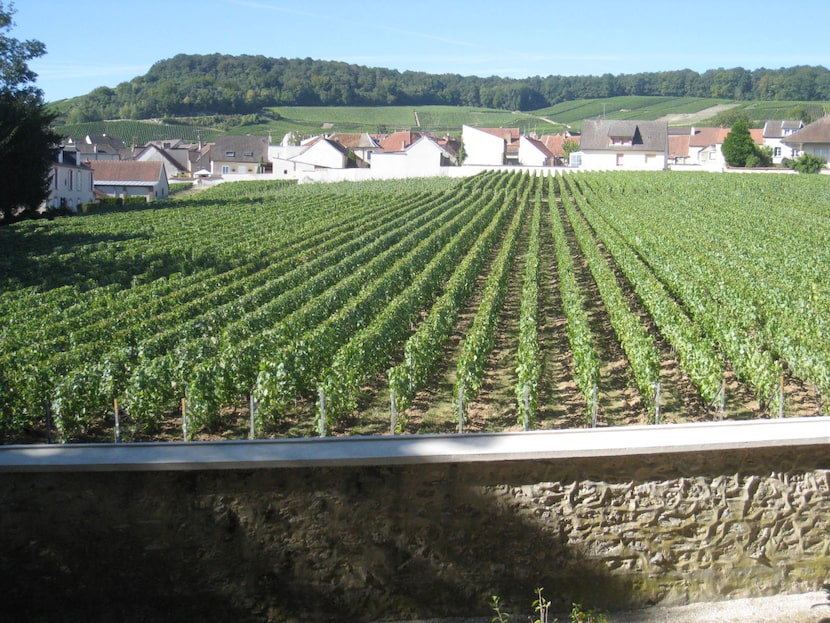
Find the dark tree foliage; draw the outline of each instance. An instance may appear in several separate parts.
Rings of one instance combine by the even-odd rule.
[[[42,92],[31,84],[36,76],[28,67],[28,61],[46,53],[42,43],[35,41],[19,41],[4,34],[13,26],[12,16],[14,12],[13,4],[7,7],[0,0],[0,212],[3,224],[9,224],[20,212],[24,214],[36,210],[48,196],[49,173],[54,157],[59,136],[50,128],[55,116],[45,109]]]
[[[15,94],[0,90],[0,209],[3,223],[9,223],[17,217],[29,215],[37,209],[48,196],[49,174],[55,154],[55,146],[61,138],[49,128],[55,116],[46,111],[41,100],[36,94],[23,92]]]
[[[112,88],[101,87],[70,103],[66,112],[69,123],[115,118],[143,119],[204,114],[249,114],[268,106],[295,105],[329,106],[444,105],[485,107],[512,110],[534,110],[579,98],[597,98],[628,95],[717,97],[731,99],[830,100],[830,70],[823,67],[799,67],[775,70],[762,69],[750,71],[741,68],[710,70],[702,74],[687,70],[621,75],[532,77],[520,80],[497,77],[480,77],[392,70],[310,59],[269,58],[264,56],[198,55],[182,54],[155,64],[146,74]]]
[[[722,151],[727,165],[735,167],[760,166],[764,165],[767,158],[760,148],[753,140],[750,133],[748,125],[745,120],[737,120],[723,141]]]

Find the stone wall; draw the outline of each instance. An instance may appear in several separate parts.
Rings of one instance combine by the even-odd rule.
[[[536,586],[563,608],[574,601],[610,609],[722,599],[816,589],[830,578],[830,456],[826,444],[778,450],[762,449],[624,457],[366,467],[333,467],[177,472],[0,473],[0,571],[8,620],[115,621],[253,621],[316,620],[361,621],[458,616],[489,616],[489,596],[498,594],[512,611],[528,611]]]

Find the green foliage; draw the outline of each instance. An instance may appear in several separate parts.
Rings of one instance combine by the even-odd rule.
[[[491,623],[509,623],[510,619],[510,613],[503,609],[499,596],[493,594],[490,601],[490,607],[493,612],[493,616],[491,619]]]
[[[541,374],[540,349],[538,332],[540,260],[540,224],[542,205],[542,190],[540,184],[533,199],[533,207],[529,242],[525,262],[525,269],[520,303],[519,336],[516,371],[517,381],[515,389],[518,419],[520,425],[530,428],[535,424],[538,401],[538,386]],[[531,183],[521,200],[527,202],[533,185]],[[534,176],[532,181],[539,181]]]
[[[95,121],[97,122],[67,123],[54,126],[55,132],[65,138],[79,138],[89,135],[104,135],[121,138],[128,145],[144,145],[151,141],[169,139],[181,139],[188,142],[206,141],[211,140],[222,131],[218,128],[178,123],[161,123],[145,121]]]
[[[826,160],[816,155],[808,153],[804,153],[796,159],[788,161],[788,166],[799,173],[814,174],[819,173],[827,164]]]
[[[548,623],[548,619],[551,606],[551,601],[544,598],[543,593],[543,588],[540,587],[536,589],[536,599],[534,600],[532,605],[537,617],[532,623]]]
[[[34,213],[48,197],[49,171],[56,152],[55,146],[58,137],[49,127],[55,117],[44,106],[42,92],[31,84],[36,76],[28,66],[28,62],[45,54],[45,46],[36,40],[20,41],[5,34],[13,25],[13,4],[8,7],[0,1],[0,218],[5,225],[22,213]]]
[[[570,615],[570,623],[608,623],[607,615],[601,611],[596,609],[584,610],[581,604],[573,603]]]
[[[800,67],[776,70],[764,69],[749,71],[740,68],[710,70],[702,74],[689,70],[601,76],[567,76],[555,75],[517,80],[495,76],[481,77],[393,70],[352,65],[341,62],[213,54],[205,55],[180,55],[156,63],[146,74],[112,88],[102,87],[84,96],[62,104],[62,108],[73,122],[118,118],[144,119],[205,114],[251,115],[271,106],[418,106],[435,105],[480,107],[504,110],[535,110],[572,100],[630,96],[691,97],[736,100],[766,99],[785,100],[830,100],[829,70],[822,67]]]
[[[825,396],[830,395],[830,289],[830,269],[823,251],[829,247],[830,188],[822,176],[580,172],[541,181],[502,170],[455,181],[444,178],[322,185],[295,185],[271,182],[227,183],[177,199],[138,208],[104,210],[92,217],[21,222],[0,230],[0,312],[5,321],[0,342],[0,439],[12,442],[40,428],[47,403],[63,438],[70,441],[107,429],[116,397],[136,434],[168,429],[183,396],[195,427],[219,427],[229,410],[251,393],[261,402],[259,428],[268,434],[301,435],[314,433],[310,413],[318,384],[327,383],[342,415],[364,416],[361,401],[369,390],[384,394],[383,370],[396,363],[389,385],[427,384],[458,325],[458,315],[478,288],[489,319],[504,276],[533,283],[534,253],[512,262],[519,239],[534,238],[535,206],[548,202],[562,302],[578,385],[591,387],[599,364],[586,323],[585,308],[606,307],[637,376],[647,373],[642,396],[649,397],[651,348],[637,339],[637,326],[615,318],[634,299],[705,400],[710,401],[726,365],[764,408],[773,409],[783,370]],[[581,254],[591,266],[603,300],[587,299],[573,275]],[[576,243],[563,235],[563,207],[574,226]],[[337,423],[352,433],[350,416]],[[537,275],[538,289],[552,286]],[[487,365],[486,347],[477,351]]]
[[[727,165],[735,167],[742,167],[753,166],[759,157],[759,149],[752,139],[747,122],[740,118],[732,127],[730,131],[725,138],[722,147],[722,152]]]
[[[6,34],[13,26],[14,4],[0,1],[0,34],[0,51],[0,92],[16,95],[23,93],[35,96],[37,100],[41,102],[41,92],[31,84],[35,81],[36,75],[28,65],[29,61],[39,58],[47,52],[45,46],[42,42],[35,40],[23,41],[10,37]]]

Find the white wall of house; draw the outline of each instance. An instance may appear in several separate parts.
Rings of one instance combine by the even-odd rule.
[[[299,166],[308,165],[315,168],[330,168],[335,169],[342,168],[346,168],[348,159],[346,154],[326,140],[319,140],[310,146],[300,154],[292,158]]]
[[[371,165],[372,176],[378,178],[387,179],[407,177],[410,161],[405,152],[377,152],[373,154]]]
[[[581,151],[581,159],[580,170],[664,170],[667,166],[666,152],[612,151]]]
[[[521,136],[519,140],[519,150],[518,154],[519,164],[523,166],[546,166],[549,164],[547,154],[539,150],[538,147],[524,136]]]
[[[273,177],[280,179],[295,179],[300,174],[309,171],[315,170],[315,166],[312,164],[298,162],[290,159],[278,158],[272,158],[272,167]]]
[[[76,212],[81,204],[92,202],[94,197],[93,192],[93,174],[89,168],[56,163],[52,165],[49,194],[44,206],[53,209],[64,207]]]
[[[773,164],[780,164],[785,158],[790,159],[798,158],[800,154],[797,149],[795,149],[783,143],[781,138],[776,138],[764,137],[764,145],[771,148],[773,151]]]
[[[462,138],[463,148],[466,155],[462,165],[498,166],[505,164],[506,146],[504,139],[463,124],[462,129]]]

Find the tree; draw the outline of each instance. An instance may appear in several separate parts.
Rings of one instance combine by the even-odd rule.
[[[562,146],[565,161],[569,160],[571,154],[579,150],[579,144],[574,138],[568,138],[563,141]]]
[[[724,139],[722,150],[727,165],[735,167],[743,167],[747,166],[747,161],[754,157],[759,158],[759,151],[757,146],[752,139],[748,125],[745,120],[738,120]]]
[[[45,109],[42,92],[32,84],[37,75],[27,66],[29,61],[45,54],[45,46],[37,41],[19,41],[6,35],[13,25],[12,16],[15,8],[10,3],[8,7],[0,0],[0,211],[2,222],[7,224],[20,212],[35,212],[48,196],[49,173],[60,137],[50,127],[56,116]]]

